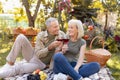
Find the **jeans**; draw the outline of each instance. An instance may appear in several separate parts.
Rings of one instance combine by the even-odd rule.
[[[62,73],[66,74],[70,76],[75,80],[78,80],[82,77],[87,77],[93,74],[98,72],[100,70],[100,66],[99,63],[95,62],[87,63],[83,65],[80,67],[78,72],[80,73],[77,73],[74,69],[74,68],[76,64],[76,62],[72,62],[70,63],[65,56],[61,53],[56,53],[53,57],[54,65],[53,66],[53,70],[55,74],[57,74],[61,72]]]

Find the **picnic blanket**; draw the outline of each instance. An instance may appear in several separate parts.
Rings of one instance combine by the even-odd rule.
[[[99,72],[92,75],[87,78],[87,80],[115,80],[112,76],[110,71],[109,68],[105,67],[103,68],[101,68]],[[27,76],[30,74],[23,74],[25,75],[20,75],[13,77],[6,78],[3,80],[27,80]],[[48,76],[46,80],[53,80],[55,75],[57,74],[54,74],[52,70],[48,69],[47,69],[43,71],[46,72]],[[84,78],[83,80],[85,80]]]

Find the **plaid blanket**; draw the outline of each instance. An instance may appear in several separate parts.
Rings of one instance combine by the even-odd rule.
[[[99,72],[92,75],[87,78],[90,80],[115,80],[111,75],[111,73],[109,69],[105,67],[106,68],[101,68],[101,70]],[[46,70],[47,74],[48,72],[48,76],[47,80],[53,80],[55,74],[53,74],[53,72],[49,70]]]
[[[99,72],[92,75],[87,78],[87,80],[115,80],[112,76],[110,71],[109,68],[105,67],[103,68],[101,68]],[[14,77],[6,78],[3,80],[27,80],[27,76],[30,74],[25,74],[23,75],[16,76]],[[46,72],[48,76],[46,80],[53,80],[53,79],[55,75],[52,70],[48,69],[44,70],[44,72]],[[83,78],[83,80],[84,80],[84,79]]]

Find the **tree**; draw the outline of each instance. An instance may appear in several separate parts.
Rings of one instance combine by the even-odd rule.
[[[31,7],[29,0],[22,0],[22,2],[25,8],[28,19],[29,25],[29,27],[35,27],[35,22],[40,5],[41,1],[42,0],[38,0],[37,3],[33,16],[32,13],[30,10],[30,5]]]
[[[95,19],[97,16],[97,10],[99,9],[95,8],[90,8],[91,4],[92,4],[93,0],[73,0],[75,1],[72,0],[73,5],[74,5],[72,13],[71,11],[70,14],[78,19],[79,19],[83,22],[86,20],[84,19],[89,19],[94,17]]]

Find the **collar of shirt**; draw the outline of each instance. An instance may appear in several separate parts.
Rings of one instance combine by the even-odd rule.
[[[47,38],[47,40],[49,35],[48,31],[45,31],[44,38]],[[55,35],[55,40],[61,37],[60,32],[59,30],[59,33],[56,37]]]

